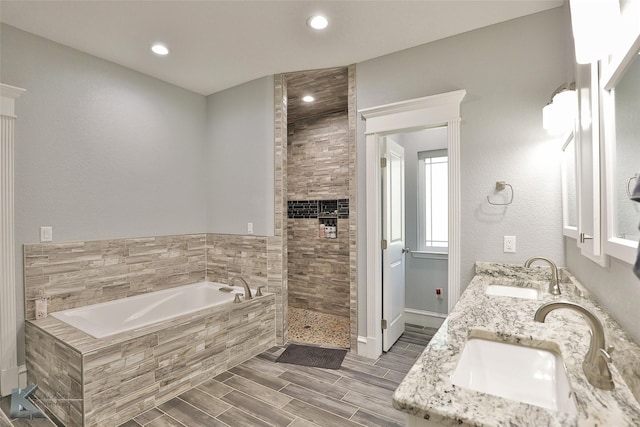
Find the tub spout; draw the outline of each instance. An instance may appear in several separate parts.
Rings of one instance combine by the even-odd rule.
[[[229,282],[229,285],[233,286],[234,282],[239,281],[240,281],[245,291],[245,299],[248,300],[252,299],[252,294],[248,284],[247,283],[242,277],[238,276],[235,276],[237,277],[233,277]]]

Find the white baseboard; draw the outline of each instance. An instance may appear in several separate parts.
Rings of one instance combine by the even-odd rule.
[[[368,358],[375,359],[379,357],[381,353],[381,346],[376,345],[376,341],[375,337],[368,337],[358,336],[357,341],[358,346],[357,350],[357,354]]]
[[[18,366],[0,371],[0,396],[6,396],[10,395],[13,389],[18,387],[19,383],[18,378]]]
[[[405,308],[405,323],[413,324],[425,327],[435,328],[439,328],[444,321],[447,315],[445,314],[435,312],[420,310],[408,308]]]
[[[20,365],[18,368],[18,380],[19,388],[24,389],[22,388],[26,388],[27,384],[27,372],[26,365]]]

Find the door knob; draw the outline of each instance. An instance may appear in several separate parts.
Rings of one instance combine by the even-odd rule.
[[[403,248],[402,251],[402,253],[407,254],[405,253],[409,253],[411,252],[410,248]]]

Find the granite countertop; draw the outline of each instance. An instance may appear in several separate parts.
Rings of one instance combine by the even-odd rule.
[[[640,346],[633,342],[617,323],[592,300],[582,286],[570,273],[563,271],[560,297],[547,293],[549,268],[525,268],[520,266],[492,263],[476,263],[476,275],[462,295],[455,307],[394,393],[393,400],[394,407],[411,415],[444,425],[502,426],[523,425],[568,426],[595,426],[599,425],[640,426]],[[531,346],[550,346],[558,349],[565,363],[577,407],[577,416],[454,386],[450,379],[456,367],[463,347],[470,334],[478,335],[498,341]],[[614,362],[609,365],[616,388],[611,391],[596,389],[587,382],[582,369],[582,363],[590,342],[589,326],[579,313],[565,309],[555,310],[547,316],[545,324],[533,321],[535,312],[542,304],[553,301],[572,301],[588,309],[600,319],[605,329],[606,344],[616,347],[612,355]],[[501,284],[511,286],[536,287],[542,291],[541,298],[537,300],[485,295],[488,284]]]

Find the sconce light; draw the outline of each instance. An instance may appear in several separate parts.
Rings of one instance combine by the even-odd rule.
[[[576,62],[580,64],[587,64],[603,59],[612,52],[612,43],[615,39],[620,17],[620,0],[570,0],[570,7],[572,30],[574,39]]]
[[[550,101],[543,109],[543,128],[552,134],[557,135],[567,132],[573,128],[577,110],[577,95],[575,89],[575,82],[563,84],[555,90]]]

